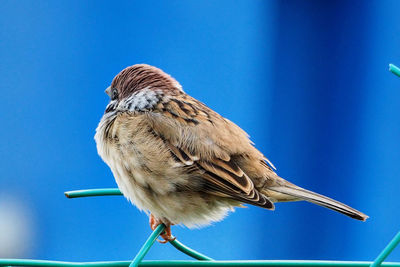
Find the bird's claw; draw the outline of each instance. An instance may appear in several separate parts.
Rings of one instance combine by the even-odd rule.
[[[177,238],[173,236],[172,237],[171,228],[171,223],[165,223],[158,219],[156,219],[151,213],[149,221],[150,226],[153,231],[161,224],[165,224],[165,228],[164,231],[159,235],[165,240],[161,240],[157,239],[158,242],[164,244],[168,242],[174,241]]]

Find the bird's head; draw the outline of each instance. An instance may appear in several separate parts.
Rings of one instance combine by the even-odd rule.
[[[111,101],[115,100],[118,102],[130,97],[134,94],[142,90],[155,91],[161,91],[165,93],[172,91],[182,91],[181,85],[172,77],[158,68],[145,64],[135,64],[137,65],[130,66],[121,71],[118,75],[116,75],[111,84],[105,91],[109,96]]]

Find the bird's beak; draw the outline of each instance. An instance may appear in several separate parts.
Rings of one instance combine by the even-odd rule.
[[[106,94],[110,97],[111,97],[111,87],[109,86],[105,91]]]

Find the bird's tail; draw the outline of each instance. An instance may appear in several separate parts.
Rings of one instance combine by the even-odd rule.
[[[340,202],[325,196],[316,193],[296,186],[291,184],[284,185],[268,187],[268,191],[269,190],[286,195],[291,196],[298,200],[303,200],[325,207],[341,213],[350,217],[358,220],[365,221],[368,217],[367,215]]]

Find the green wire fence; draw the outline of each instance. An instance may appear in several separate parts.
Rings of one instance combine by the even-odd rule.
[[[400,267],[400,262],[383,262],[386,258],[400,242],[400,232],[394,237],[379,255],[374,262],[360,261],[303,261],[273,260],[251,261],[216,261],[211,258],[200,253],[184,245],[176,239],[169,242],[174,247],[185,254],[197,260],[197,261],[190,260],[182,261],[173,260],[165,261],[161,260],[153,261],[143,259],[159,236],[165,229],[165,225],[161,224],[153,231],[141,248],[132,261],[115,261],[93,262],[76,262],[54,261],[40,260],[18,259],[0,259],[0,266],[30,266],[47,267],[51,266],[58,267],[71,267],[75,266],[90,267],[128,267],[145,266],[149,267],[170,266],[180,266],[184,267],[191,266],[266,266],[289,267],[295,266],[300,267],[348,267],[352,266],[357,267],[376,267],[380,266],[387,267]],[[71,191],[64,193],[69,198],[74,198],[99,196],[122,195],[118,188],[106,188],[104,189],[95,189]]]
[[[195,261],[191,260],[181,261],[172,260],[166,261],[160,260],[156,261],[146,260],[142,260],[146,255],[159,236],[165,230],[165,225],[161,224],[153,231],[141,248],[132,261],[110,261],[88,262],[75,262],[55,261],[41,260],[19,259],[0,259],[0,266],[27,266],[48,267],[52,266],[57,267],[129,267],[144,266],[149,267],[172,266],[180,266],[184,267],[191,266],[255,266],[300,267],[376,267],[380,266],[387,267],[400,267],[400,262],[383,262],[387,257],[395,248],[400,242],[400,230],[397,234],[387,245],[373,262],[361,261],[296,261],[274,260],[252,261],[216,261],[211,258],[200,253],[186,246],[177,240],[168,242],[178,250],[197,260]],[[73,198],[97,196],[102,196],[121,195],[120,190],[115,188],[107,188],[105,189],[95,189],[71,191],[64,193],[69,198]],[[393,64],[389,64],[389,70],[396,75],[400,77],[400,69]]]

